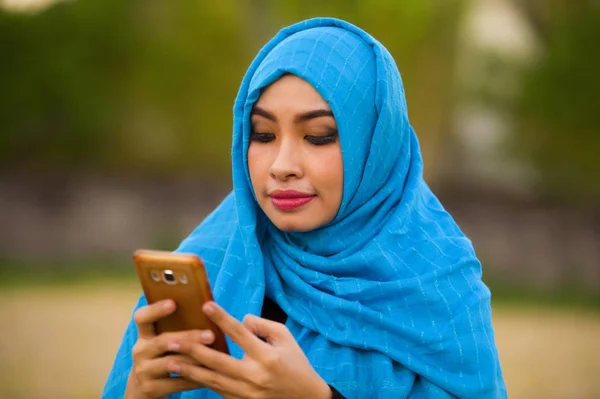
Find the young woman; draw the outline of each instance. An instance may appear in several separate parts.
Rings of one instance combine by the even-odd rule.
[[[216,303],[206,304],[202,309],[229,335],[231,357],[206,347],[214,338],[209,331],[193,331],[155,335],[151,323],[174,311],[175,304],[169,301],[148,306],[142,295],[105,387],[103,398],[257,398],[506,398],[506,393],[492,329],[489,291],[481,279],[481,267],[469,242],[423,180],[422,161],[417,138],[410,124],[400,75],[391,54],[369,34],[346,22],[328,18],[311,19],[283,29],[259,52],[243,80],[235,103],[232,162],[234,190],[179,247],[178,251],[199,254],[206,264]]]

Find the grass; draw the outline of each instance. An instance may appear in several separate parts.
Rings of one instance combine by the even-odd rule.
[[[0,289],[19,289],[23,288],[57,286],[62,287],[86,284],[99,284],[103,282],[120,283],[129,283],[137,281],[133,263],[111,258],[105,259],[79,259],[55,260],[42,262],[31,260],[16,260],[0,259]]]
[[[112,284],[137,284],[137,279],[132,261],[125,259],[82,259],[55,260],[44,263],[42,267],[34,260],[13,260],[0,258],[0,290],[25,288],[35,286],[46,287],[55,285],[61,287],[83,285],[98,285],[104,282]],[[536,289],[528,286],[521,286],[515,283],[511,284],[497,280],[487,280],[486,282],[492,291],[493,299],[504,307],[514,306],[519,307],[535,307],[539,306],[600,312],[600,292],[595,293],[584,291],[575,285],[569,284],[564,284],[551,290]]]
[[[0,292],[0,313],[3,323],[0,335],[0,397],[17,399],[56,398],[98,398],[109,368],[139,292],[138,285],[132,282],[103,280],[95,283],[88,281],[79,284],[71,283],[67,285],[54,284],[13,287]]]
[[[54,281],[50,284],[21,285],[7,290],[0,290],[0,313],[3,323],[0,333],[0,397],[18,399],[72,398],[77,399],[98,398],[111,365],[123,332],[131,316],[131,311],[139,294],[139,287],[136,281],[129,279],[118,279],[114,282],[107,278],[98,281],[88,280],[62,285]],[[600,315],[595,312],[580,312],[548,306],[539,307],[508,305],[499,302],[494,304],[494,323],[498,347],[509,392],[511,398],[543,399],[593,399],[600,390],[600,381],[597,377],[600,369]]]
[[[11,267],[0,267],[0,317],[3,322],[0,331],[0,397],[18,399],[67,398],[82,399],[99,397],[122,335],[140,291],[133,268],[115,260],[95,261],[89,268],[89,262],[72,261],[45,265],[41,272],[27,263],[11,263]],[[493,293],[494,321],[495,333],[510,398],[585,399],[597,398],[600,391],[600,321],[599,303],[593,297],[569,288],[553,295],[491,284]]]
[[[595,293],[589,291],[585,291],[574,285],[568,284],[564,284],[559,287],[544,290],[516,284],[501,283],[497,281],[487,282],[492,292],[492,300],[499,303],[504,307],[536,307],[540,306],[566,310],[571,309],[600,313],[600,292]]]

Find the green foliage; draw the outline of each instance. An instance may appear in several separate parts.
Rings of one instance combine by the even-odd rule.
[[[418,103],[411,111],[414,126],[423,128],[423,137],[434,134],[437,126],[430,126],[431,114],[445,115],[449,106],[448,95],[451,85],[455,32],[462,1],[444,2],[443,6],[433,0],[405,0],[401,2],[388,0],[278,1],[273,0],[251,1],[235,0],[186,2],[99,0],[62,2],[38,15],[18,15],[0,11],[0,169],[53,170],[61,171],[94,170],[145,173],[193,171],[229,174],[232,108],[239,84],[250,61],[263,44],[283,26],[312,16],[333,16],[347,19],[373,33],[396,56],[405,81],[409,101]]]
[[[125,34],[127,17],[126,3],[112,0],[105,9],[99,2],[78,2],[73,6],[61,5],[38,17],[6,14],[0,14],[0,52],[3,60],[0,64],[0,158],[3,165],[19,163],[85,163],[87,159],[94,159],[107,142],[106,133],[114,121],[122,96],[124,72],[132,66],[127,52],[129,35]]]
[[[544,41],[544,53],[538,64],[528,71],[525,80],[525,88],[517,105],[520,128],[516,144],[518,153],[532,161],[540,173],[540,188],[549,196],[562,200],[596,204],[600,201],[600,163],[597,156],[600,151],[600,79],[598,75],[600,68],[600,54],[597,47],[600,42],[600,7],[592,2],[578,2],[568,3],[555,1],[548,11],[548,20],[540,28],[539,35]]]
[[[190,3],[186,6],[161,2],[126,2],[111,0],[63,3],[37,16],[1,15],[0,51],[8,62],[0,63],[0,84],[3,94],[0,100],[0,158],[3,166],[67,169],[71,167],[109,169],[203,165],[198,157],[215,155],[215,147],[224,150],[216,160],[227,166],[231,102],[247,58],[240,25],[234,13],[223,11],[224,1],[217,7],[206,2]]]

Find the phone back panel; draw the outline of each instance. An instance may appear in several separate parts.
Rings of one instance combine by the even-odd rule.
[[[166,299],[172,299],[177,305],[175,312],[155,323],[155,329],[158,334],[165,332],[198,329],[211,329],[215,335],[215,341],[212,347],[225,353],[229,353],[225,338],[221,330],[202,312],[201,308],[204,303],[213,299],[208,279],[202,261],[198,256],[190,254],[178,254],[162,251],[138,250],[134,255],[134,261],[144,293],[149,304]]]

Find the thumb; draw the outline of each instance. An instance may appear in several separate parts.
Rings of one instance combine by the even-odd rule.
[[[247,315],[243,321],[243,325],[250,331],[257,336],[265,339],[268,343],[273,345],[285,342],[290,335],[288,329],[284,324],[273,321],[252,315]]]

